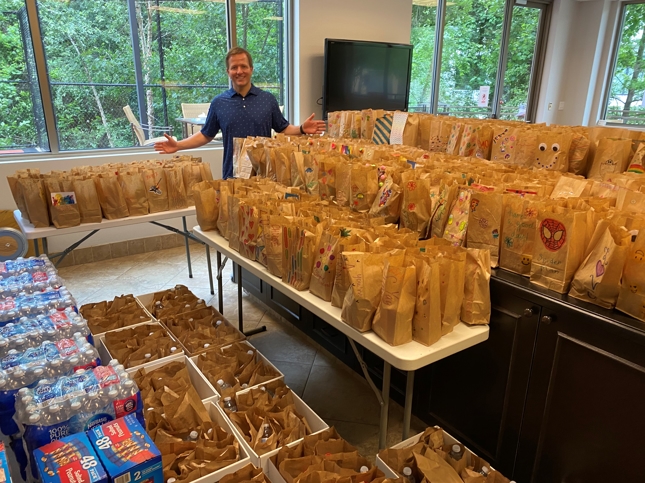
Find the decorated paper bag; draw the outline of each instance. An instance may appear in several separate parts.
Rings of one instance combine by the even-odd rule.
[[[624,268],[620,290],[616,306],[617,309],[638,319],[645,322],[645,229],[641,229],[636,238],[629,248],[629,253]]]
[[[418,233],[419,238],[425,237],[429,227],[433,208],[432,199],[430,195],[430,179],[416,179],[414,170],[408,170],[403,173],[402,178],[402,197],[400,214],[401,218],[400,223],[402,228],[406,228]]]
[[[314,253],[318,243],[319,236],[322,232],[322,225],[319,225],[320,230],[316,233],[312,232],[305,228],[295,223],[283,227],[283,248],[284,252],[283,265],[283,282],[292,286],[297,290],[301,291],[309,288],[313,269],[314,257]]]
[[[503,197],[502,192],[494,188],[477,184],[471,185],[472,194],[470,205],[466,243],[467,248],[484,249],[490,251],[491,267],[497,267],[499,263],[500,241],[500,234],[502,226],[503,206]]]
[[[392,123],[393,117],[392,112],[380,110],[373,110],[374,120],[374,128],[372,138],[372,142],[377,145],[388,144],[390,143],[390,136],[392,128]]]
[[[369,211],[369,215],[376,217],[385,217],[385,223],[397,223],[399,219],[399,215],[401,211],[402,192],[399,186],[394,183],[392,178],[387,178],[380,189]]]
[[[259,211],[256,207],[256,202],[250,199],[240,200],[238,212],[239,224],[239,251],[241,255],[250,260],[255,261],[259,223]]]
[[[452,208],[445,227],[443,238],[449,240],[453,246],[462,246],[466,239],[469,215],[472,193],[471,189],[459,189],[457,196]]]
[[[364,212],[368,212],[372,205],[375,199],[379,189],[378,184],[378,169],[374,166],[369,166],[353,165],[350,174],[350,206],[353,211]]]
[[[450,134],[446,148],[446,153],[453,155],[458,155],[462,134],[466,123],[458,122],[453,122],[451,128]]]
[[[228,221],[227,225],[229,245],[232,249],[239,252],[240,246],[240,226],[239,209],[241,198],[236,194],[228,196]]]
[[[489,124],[477,123],[467,123],[464,127],[459,147],[458,155],[468,157],[475,157],[483,159],[490,159],[491,145],[493,134],[493,129]]]
[[[286,186],[292,186],[291,177],[291,154],[293,150],[285,148],[274,149],[275,156],[276,174],[276,180],[277,182]]]
[[[342,161],[337,164],[335,170],[336,192],[336,204],[339,206],[349,206],[350,202],[351,188],[351,173],[353,165]]]
[[[278,277],[282,278],[283,274],[283,228],[291,223],[289,219],[283,216],[273,215],[269,215],[269,221],[268,230],[265,236],[265,249],[267,260],[267,268],[270,273]]]
[[[576,178],[569,176],[561,176],[558,180],[550,196],[551,199],[568,198],[576,198],[582,196],[588,185],[588,181],[583,178]]]
[[[129,216],[127,204],[116,175],[107,173],[101,173],[98,177],[94,178],[96,188],[103,214],[106,219],[119,219]]]
[[[329,137],[334,138],[338,138],[340,135],[340,121],[341,111],[337,111],[333,112],[329,112],[327,118],[327,133]]]
[[[365,332],[371,329],[373,317],[380,302],[383,274],[383,262],[386,254],[361,252],[343,252],[341,256],[351,284],[347,291],[343,302],[341,316],[341,320],[360,332]]]
[[[632,190],[620,187],[618,190],[616,200],[616,209],[632,213],[645,213],[645,193]]]
[[[322,200],[333,200],[336,196],[336,182],[335,178],[336,166],[336,162],[334,158],[327,156],[322,159],[319,163],[318,179],[319,193]]]
[[[533,196],[522,197],[517,195],[506,194],[504,198],[504,215],[501,233],[500,258],[500,267],[522,275],[529,276],[531,271],[531,264],[533,257],[533,249],[536,236],[538,210],[541,206],[540,198]]]
[[[545,129],[537,129],[537,147],[533,153],[533,158],[530,165],[535,168],[564,172],[568,171],[569,155],[572,139],[572,134],[567,132],[562,132]]]
[[[629,173],[641,174],[645,174],[645,142],[641,141],[638,146],[636,151],[629,164],[627,171]]]
[[[613,308],[616,304],[620,289],[620,281],[631,243],[631,235],[625,228],[616,226],[606,220],[601,220],[597,226],[591,241],[591,251],[574,276],[569,295],[575,298],[587,301],[605,308]]]
[[[490,288],[491,264],[489,251],[485,249],[482,250],[469,248],[466,253],[464,296],[463,302],[461,308],[461,320],[469,324],[477,325],[488,324],[490,321],[491,311]]]
[[[130,216],[139,216],[148,214],[148,204],[146,190],[143,179],[138,172],[131,174],[119,174],[118,179],[123,192]]]
[[[296,152],[294,151],[291,155],[291,160],[290,164],[291,172],[291,186],[293,187],[305,189],[304,154],[301,152]]]
[[[266,170],[265,174],[266,178],[272,181],[277,181],[276,174],[276,150],[272,148],[266,147],[265,148],[266,166]]]
[[[49,209],[52,222],[56,228],[64,228],[76,226],[80,225],[80,213],[72,181],[54,177],[50,177],[44,179],[49,205]]]
[[[164,172],[168,194],[168,207],[169,211],[183,209],[189,207],[184,184],[182,168],[178,165],[168,165],[164,167]]]
[[[349,230],[341,231],[341,238],[339,242],[338,250],[339,256],[336,268],[336,272],[332,292],[331,305],[335,307],[342,308],[343,302],[348,289],[351,283],[348,271],[349,267],[345,263],[342,252],[363,252],[366,248],[365,242],[355,235],[350,235]]]
[[[196,212],[196,216],[198,224],[203,231],[207,231],[216,230],[219,212],[219,199],[220,195],[219,188],[219,180],[215,181],[204,181],[194,184],[192,189]]]
[[[341,111],[339,133],[339,137],[344,138],[348,138],[352,137],[353,119],[353,111]]]
[[[442,181],[440,187],[439,193],[433,205],[433,209],[431,217],[431,222],[429,228],[430,237],[437,237],[442,238],[443,236],[448,217],[454,202],[458,188],[459,187],[451,182],[446,182]]]
[[[441,337],[442,328],[441,315],[441,293],[440,286],[441,282],[439,265],[435,259],[424,257],[418,257],[413,260],[416,269],[417,287],[415,305],[415,309],[412,321],[412,330],[413,340],[425,345],[429,346],[438,341]]]
[[[93,179],[82,179],[78,178],[73,181],[73,186],[80,212],[80,217],[81,223],[99,223],[102,221],[103,217],[99,200],[95,185]]]
[[[412,341],[412,319],[414,314],[416,301],[416,268],[410,261],[400,257],[387,257],[384,264],[380,302],[374,316],[372,327],[373,331],[387,343],[394,346],[404,344]]]
[[[319,164],[316,156],[309,154],[303,154],[304,168],[304,180],[307,193],[314,196],[319,196],[320,193],[318,177],[319,179]]]
[[[373,113],[372,109],[365,109],[361,111],[361,133],[360,137],[365,140],[371,140],[373,135],[374,127],[374,120]]]
[[[333,285],[336,275],[336,268],[339,255],[338,251],[340,242],[340,229],[326,231],[321,235],[320,240],[316,249],[311,280],[309,289],[311,293],[328,302],[331,301],[332,295]]]
[[[538,130],[531,128],[518,129],[517,138],[515,142],[515,152],[513,160],[513,164],[524,167],[531,167],[535,158],[535,153],[538,149]]]
[[[221,182],[220,186],[219,207],[217,221],[217,228],[219,232],[224,238],[228,240],[229,233],[228,229],[229,215],[229,198],[230,194],[229,187],[229,183],[225,182]]]
[[[493,127],[493,134],[491,144],[490,160],[506,164],[514,164],[515,160],[516,150],[515,148],[519,129],[508,125],[498,124],[496,123]]]
[[[538,212],[536,237],[531,265],[530,278],[531,282],[559,293],[564,293],[568,292],[572,278],[583,260],[585,250],[586,222],[587,217],[584,211],[555,206],[547,206]]]
[[[446,153],[448,144],[452,133],[453,122],[447,120],[443,120],[438,117],[434,117],[431,122],[430,128],[431,130],[428,149],[430,152]]]
[[[602,179],[606,174],[613,173],[622,173],[627,169],[630,156],[632,143],[631,139],[623,139],[601,138],[596,148],[592,164],[587,176],[590,179]]]
[[[169,209],[168,200],[168,191],[163,168],[159,166],[160,167],[149,167],[142,170],[142,175],[146,191],[149,209],[149,213],[156,213],[166,211]]]
[[[350,138],[357,139],[361,137],[361,131],[362,115],[360,111],[352,111],[352,125],[350,134]]]

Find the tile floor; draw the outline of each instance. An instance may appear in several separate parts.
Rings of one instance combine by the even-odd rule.
[[[266,324],[268,331],[249,337],[249,341],[283,372],[287,384],[321,417],[330,425],[334,425],[342,436],[358,448],[362,455],[373,461],[378,451],[378,440],[380,409],[378,401],[365,380],[290,323],[271,310],[250,294],[245,293],[243,303],[245,330]],[[140,295],[172,287],[177,284],[184,284],[197,295],[217,307],[217,297],[210,294],[205,248],[199,245],[190,244],[194,278],[189,278],[184,247],[175,248],[62,268],[59,272],[79,304],[108,300],[122,294]],[[237,285],[230,281],[232,264],[228,263],[225,272],[223,290],[225,316],[232,322],[237,323]],[[388,445],[395,444],[401,440],[403,408],[391,400],[389,415]],[[410,435],[425,429],[425,424],[413,416]]]

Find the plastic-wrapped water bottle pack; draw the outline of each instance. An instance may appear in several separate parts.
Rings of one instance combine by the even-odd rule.
[[[15,298],[8,297],[0,300],[0,327],[6,325],[7,323],[19,321],[21,317],[25,317],[43,315],[47,315],[55,311],[63,311],[68,308],[76,308],[76,302],[68,290],[64,286],[57,289],[49,287],[44,291],[31,294],[24,294],[19,295]]]
[[[8,260],[4,262],[0,262],[0,278],[6,278],[24,273],[29,273],[42,272],[51,269],[55,269],[55,267],[46,255],[42,255],[37,257],[31,257],[27,258],[19,257],[13,260]]]

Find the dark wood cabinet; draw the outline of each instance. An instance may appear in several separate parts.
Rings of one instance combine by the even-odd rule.
[[[641,451],[645,446],[645,334],[645,324],[615,311],[605,310],[532,285],[524,277],[497,270],[491,280],[492,313],[488,340],[416,372],[413,412],[427,423],[440,425],[505,474],[521,483],[548,483],[645,482],[645,468],[640,462]],[[358,372],[360,367],[345,336],[263,282],[257,283],[244,271],[242,285]],[[377,386],[381,383],[382,360],[363,349],[359,349]],[[392,398],[402,402],[406,373],[392,370]]]

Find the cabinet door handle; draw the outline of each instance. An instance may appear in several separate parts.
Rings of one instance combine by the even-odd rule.
[[[552,324],[550,323],[554,321],[554,317],[546,315],[541,317],[541,321],[542,323],[547,325]]]
[[[537,311],[532,307],[529,307],[524,310],[524,316],[526,317],[530,317],[536,314]]]

